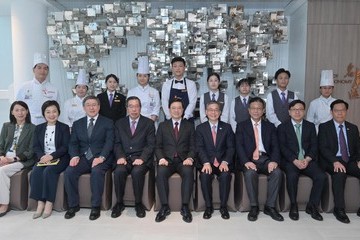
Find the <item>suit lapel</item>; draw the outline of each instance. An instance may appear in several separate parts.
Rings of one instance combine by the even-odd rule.
[[[25,123],[25,124],[20,135],[17,145],[19,145],[17,146],[21,145],[22,141],[25,139],[29,132],[30,127],[29,124]],[[10,125],[12,126],[12,129],[16,128],[15,127],[14,125]],[[12,132],[14,132],[13,130]]]
[[[221,143],[221,141],[223,137],[223,126],[220,121],[218,124],[218,126],[216,134],[216,141],[215,148],[220,141]],[[212,138],[212,132],[211,134],[211,140]]]
[[[8,126],[8,130],[9,136],[8,134],[8,139],[10,139],[9,143],[10,142],[11,143],[10,148],[13,142],[15,130],[15,124],[9,124]],[[20,139],[19,140],[20,142]]]

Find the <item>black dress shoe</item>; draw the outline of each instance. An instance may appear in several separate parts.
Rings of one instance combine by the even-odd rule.
[[[212,207],[207,207],[203,215],[203,218],[206,219],[210,219],[212,217],[213,209]]]
[[[249,221],[256,221],[258,217],[259,211],[259,207],[257,206],[251,206],[250,212],[248,213],[248,217],[247,217]]]
[[[188,223],[192,222],[192,215],[188,207],[187,206],[183,206],[181,209],[180,213],[182,216],[183,221],[187,222]]]
[[[95,207],[91,209],[91,212],[89,218],[91,220],[95,220],[99,218],[100,216],[100,209],[99,207]]]
[[[221,207],[220,210],[221,216],[222,218],[227,220],[227,219],[231,218],[230,217],[227,207]]]
[[[290,211],[289,210],[289,215],[290,219],[295,220],[295,221],[299,219],[299,215],[298,208],[297,204],[291,204]]]
[[[317,207],[313,205],[309,205],[309,203],[306,207],[305,213],[310,214],[312,218],[316,220],[321,221],[323,220],[323,218],[320,214]]]
[[[113,207],[111,215],[112,218],[116,218],[120,216],[122,212],[125,208],[124,204],[120,203],[115,203],[117,204]]]
[[[357,212],[357,216],[359,216],[360,218],[360,207]]]
[[[167,206],[162,206],[160,210],[156,216],[155,221],[157,222],[161,222],[165,220],[166,218],[166,216],[170,215],[171,212],[169,207]]]
[[[66,218],[64,219],[70,219],[74,217],[77,211],[78,212],[80,209],[80,207],[78,206],[70,208],[69,208],[67,212],[66,212],[64,217]]]
[[[145,208],[142,203],[137,204],[135,206],[136,216],[139,218],[144,218],[146,215]]]
[[[343,223],[350,223],[350,221],[347,215],[346,214],[344,209],[335,208],[333,213],[337,220]]]
[[[284,220],[282,215],[279,214],[277,210],[273,207],[265,206],[264,209],[264,214],[268,215],[273,219],[277,221],[282,221]]]

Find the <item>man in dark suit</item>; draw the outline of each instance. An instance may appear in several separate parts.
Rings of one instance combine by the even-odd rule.
[[[264,213],[271,216],[275,221],[283,221],[283,217],[278,212],[275,205],[277,199],[282,178],[282,172],[278,167],[280,160],[280,153],[275,126],[270,122],[262,120],[265,109],[265,101],[257,96],[249,100],[249,109],[250,119],[244,121],[238,124],[236,130],[236,146],[238,162],[244,173],[246,187],[250,201],[251,209],[248,215],[248,221],[256,221],[259,213],[258,194],[258,176],[260,173],[268,175],[267,201],[264,209]]]
[[[346,121],[346,117],[348,108],[348,103],[343,100],[339,99],[331,103],[330,108],[333,119],[319,125],[319,131],[318,135],[320,159],[322,165],[332,178],[332,186],[334,197],[334,201],[335,207],[333,212],[338,221],[345,223],[351,223],[345,212],[345,208],[344,191],[347,175],[355,176],[360,179],[360,146],[359,131],[357,126]],[[360,217],[360,208],[356,214]]]
[[[312,218],[319,221],[323,220],[322,216],[319,214],[318,207],[320,203],[322,191],[325,183],[326,177],[325,173],[319,168],[317,161],[317,156],[318,146],[315,125],[312,123],[304,119],[305,113],[305,103],[300,100],[294,100],[289,105],[289,113],[291,118],[278,126],[278,137],[282,158],[281,166],[285,170],[286,174],[287,188],[291,204],[289,216],[293,220],[298,220],[299,216],[297,202],[296,203],[297,196],[299,175],[303,174],[310,177],[313,181],[313,186],[311,192],[310,198],[306,207],[306,213],[310,214]]]
[[[119,82],[119,78],[115,75],[114,74],[111,74],[107,75],[105,80],[106,84],[106,91],[97,95],[97,96],[100,101],[100,109],[99,114],[106,117],[111,119],[115,122],[121,118],[125,117],[126,115],[126,106],[125,108],[126,101],[126,97],[120,93],[116,92]]]
[[[193,170],[195,154],[195,132],[193,123],[183,119],[184,106],[181,99],[175,98],[170,100],[169,107],[171,118],[159,124],[156,136],[156,143],[155,154],[158,161],[156,182],[159,195],[162,206],[154,221],[159,222],[165,220],[166,216],[170,214],[170,209],[168,205],[168,201],[169,185],[168,180],[171,175],[176,172],[179,173],[182,179],[181,191],[182,195],[182,204],[181,213],[184,221],[190,223],[192,220],[192,216],[189,209],[189,205],[194,183],[194,175]]]
[[[80,175],[87,173],[91,173],[91,189],[92,195],[91,200],[92,208],[89,219],[94,220],[100,216],[100,211],[101,199],[104,188],[105,174],[108,169],[112,167],[113,163],[112,153],[114,141],[114,130],[113,121],[103,116],[99,115],[100,103],[97,97],[93,96],[87,96],[82,103],[87,116],[78,120],[73,124],[69,146],[70,162],[64,173],[64,180],[69,209],[65,215],[66,220],[72,218],[79,209],[79,201],[78,182]]]
[[[206,205],[206,209],[203,215],[203,219],[210,219],[213,213],[212,196],[212,180],[214,174],[218,176],[220,186],[220,198],[221,202],[220,207],[220,211],[222,219],[229,219],[230,217],[227,208],[227,203],[230,189],[231,175],[231,171],[233,168],[233,156],[235,151],[234,142],[234,134],[232,130],[231,125],[219,120],[221,113],[219,102],[211,101],[206,106],[206,111],[205,111],[208,121],[199,125],[196,130],[196,148],[199,159],[200,178],[202,190]]]
[[[155,129],[154,122],[150,119],[140,115],[141,107],[141,100],[137,97],[133,96],[128,98],[126,103],[128,116],[117,121],[115,125],[115,142],[114,149],[115,159],[117,159],[116,166],[114,173],[114,181],[117,200],[117,204],[113,207],[111,217],[115,218],[121,215],[124,208],[123,199],[127,176],[131,173],[135,200],[135,208],[137,217],[142,218],[146,216],[145,209],[142,203],[142,199],[145,175],[149,169],[153,167],[153,156],[155,145]]]

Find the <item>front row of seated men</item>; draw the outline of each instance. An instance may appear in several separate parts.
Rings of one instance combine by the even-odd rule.
[[[249,103],[250,119],[238,124],[235,136],[230,125],[220,121],[220,104],[214,101],[209,102],[206,107],[207,122],[201,124],[195,129],[193,124],[182,118],[184,110],[182,100],[174,98],[169,104],[170,119],[160,123],[155,137],[154,122],[140,115],[141,103],[137,97],[128,97],[127,102],[128,116],[117,121],[114,128],[112,122],[98,114],[100,106],[97,97],[89,96],[82,102],[87,116],[74,123],[69,148],[71,159],[69,167],[65,170],[65,188],[68,198],[69,209],[65,215],[66,219],[74,217],[79,208],[78,179],[81,174],[91,172],[92,209],[90,215],[91,221],[100,217],[100,207],[103,190],[105,173],[115,163],[114,180],[117,202],[112,209],[111,218],[119,217],[124,209],[123,197],[127,175],[132,174],[136,215],[141,218],[146,215],[142,200],[145,175],[153,166],[154,152],[157,160],[157,171],[156,182],[161,204],[161,208],[154,221],[161,222],[171,213],[168,202],[169,187],[168,179],[176,171],[182,178],[181,192],[182,200],[181,214],[184,222],[192,222],[192,216],[189,207],[194,181],[194,167],[199,168],[201,185],[206,207],[203,218],[208,220],[213,214],[212,187],[213,174],[218,176],[220,190],[220,211],[222,219],[229,219],[227,204],[230,189],[231,173],[234,168],[234,154],[236,148],[237,162],[244,174],[246,187],[250,200],[251,208],[247,220],[256,221],[259,213],[258,192],[258,174],[262,173],[268,175],[268,190],[264,213],[278,221],[284,220],[275,207],[282,177],[280,167],[285,170],[289,195],[291,202],[290,219],[299,220],[296,198],[299,174],[308,175],[314,181],[306,211],[314,219],[321,221],[322,217],[318,209],[322,190],[326,179],[325,174],[318,165],[317,154],[319,149],[321,164],[332,177],[335,206],[334,214],[339,221],[346,223],[350,222],[345,212],[344,191],[347,173],[360,178],[360,148],[359,133],[356,126],[345,121],[348,104],[342,100],[335,100],[330,107],[334,119],[320,126],[318,143],[314,124],[304,120],[305,103],[298,99],[289,104],[290,120],[280,125],[278,131],[273,124],[263,119],[266,103],[259,97],[252,98]]]

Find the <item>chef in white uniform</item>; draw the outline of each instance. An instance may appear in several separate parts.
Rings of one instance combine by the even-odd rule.
[[[154,88],[149,86],[149,80],[150,74],[149,69],[148,56],[140,56],[138,59],[138,70],[136,75],[137,77],[138,86],[133,88],[128,91],[127,97],[134,96],[138,97],[141,101],[141,115],[142,115],[151,119],[155,122],[158,120],[160,108],[160,98],[158,90]]]
[[[319,123],[323,123],[332,119],[330,108],[330,104],[337,99],[335,99],[331,95],[334,89],[333,70],[321,70],[320,90],[321,96],[311,101],[308,109],[307,116],[307,120],[314,123],[318,132]]]
[[[61,120],[65,123],[71,128],[74,122],[79,119],[85,116],[86,114],[83,108],[83,99],[86,97],[88,89],[88,80],[87,75],[85,69],[80,69],[78,75],[75,87],[75,91],[76,95],[72,98],[66,100],[64,105],[64,109],[61,113]]]
[[[26,102],[29,108],[31,116],[31,120],[33,124],[37,125],[46,122],[42,114],[41,107],[45,101],[50,100],[55,100],[59,102],[59,94],[57,89],[47,79],[48,74],[49,70],[48,58],[45,54],[39,53],[35,53],[34,56],[33,72],[34,74],[33,80],[25,83],[18,91],[16,96],[16,100]]]

